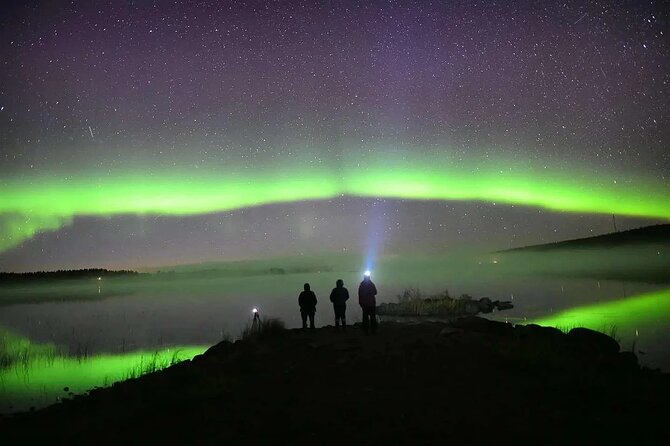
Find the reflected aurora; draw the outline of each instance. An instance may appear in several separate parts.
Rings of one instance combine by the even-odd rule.
[[[82,359],[63,356],[35,358],[26,363],[18,362],[5,369],[0,369],[0,401],[13,403],[15,409],[21,409],[24,405],[39,406],[56,402],[59,397],[67,397],[64,387],[76,394],[81,394],[95,387],[103,387],[129,377],[142,375],[141,371],[154,368],[159,369],[166,367],[173,361],[186,360],[204,352],[208,347],[204,346],[178,346],[155,351],[138,351],[121,354],[98,354]]]
[[[617,300],[577,307],[562,311],[557,314],[532,320],[528,322],[540,325],[551,326],[564,329],[569,329],[575,327],[585,327],[595,330],[607,332],[612,328],[616,328],[618,335],[630,335],[640,328],[660,327],[666,325],[670,314],[670,289],[652,292]]]

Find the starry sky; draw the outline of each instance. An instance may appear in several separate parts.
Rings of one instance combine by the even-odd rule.
[[[379,255],[406,250],[443,250],[458,246],[504,248],[611,231],[614,214],[621,229],[670,220],[670,69],[667,2],[657,1],[382,1],[185,1],[87,1],[4,1],[0,14],[0,271],[89,267],[134,268],[181,263],[337,252]]]

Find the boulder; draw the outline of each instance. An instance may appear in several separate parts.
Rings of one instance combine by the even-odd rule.
[[[555,340],[559,341],[564,339],[565,335],[559,329],[552,327],[542,326],[535,324],[528,324],[524,325],[515,325],[515,333],[521,337],[532,337],[544,340]]]
[[[198,356],[206,357],[217,356],[222,357],[226,357],[232,349],[233,344],[227,341],[223,341],[206,350],[203,354]]]
[[[567,339],[574,349],[585,354],[596,354],[602,356],[619,354],[620,347],[617,341],[605,334],[586,328],[581,327],[573,328],[567,335]]]
[[[474,315],[478,313],[479,313],[479,306],[477,302],[473,302],[467,301],[464,305],[464,312],[465,314]]]
[[[490,298],[486,297],[482,297],[477,301],[477,305],[480,312],[485,313],[490,313],[493,311],[494,307],[493,303]]]
[[[468,316],[458,319],[452,323],[452,326],[463,329],[465,331],[469,331],[492,334],[501,334],[503,335],[512,333],[514,329],[512,325],[502,322],[491,321],[487,319],[475,316]]]
[[[463,329],[455,327],[445,327],[439,332],[439,336],[442,337],[446,337],[463,332]]]
[[[498,311],[504,310],[511,309],[513,308],[513,304],[509,301],[495,301],[494,304]]]
[[[618,364],[621,369],[628,371],[634,372],[639,370],[639,364],[637,356],[634,352],[628,351],[620,352],[617,356]]]

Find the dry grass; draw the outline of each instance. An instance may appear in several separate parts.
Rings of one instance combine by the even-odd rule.
[[[241,337],[242,340],[258,338],[258,339],[282,336],[286,331],[285,324],[281,319],[275,318],[267,318],[255,323],[249,322],[242,332]]]

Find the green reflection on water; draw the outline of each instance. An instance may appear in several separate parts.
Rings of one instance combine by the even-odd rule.
[[[618,336],[630,335],[640,328],[660,327],[667,323],[670,313],[670,289],[667,289],[633,296],[617,300],[575,307],[552,315],[536,319],[528,322],[541,325],[552,326],[565,329],[576,327],[585,327],[601,331],[609,331],[614,327]]]
[[[67,397],[69,392],[79,394],[96,387],[104,387],[121,380],[139,376],[143,374],[164,368],[174,363],[188,359],[204,352],[209,346],[177,346],[154,351],[138,351],[121,354],[99,354],[84,358],[56,356],[33,357],[26,361],[20,361],[0,370],[0,411],[8,411],[11,404],[13,410],[26,409],[31,406],[43,406],[57,401],[58,397]],[[63,390],[67,387],[68,391]]]

